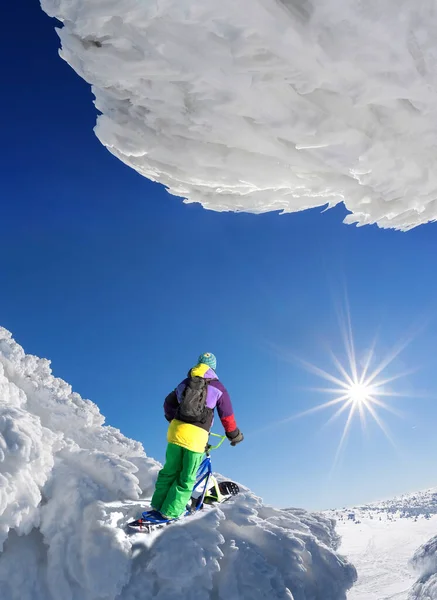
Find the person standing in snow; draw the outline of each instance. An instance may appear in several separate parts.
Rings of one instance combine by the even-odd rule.
[[[212,353],[204,353],[199,357],[197,365],[190,370],[187,377],[166,398],[164,404],[165,417],[170,423],[167,435],[168,442],[165,465],[159,473],[151,503],[153,509],[159,511],[165,520],[178,518],[184,513],[189,502],[196,479],[196,475],[204,454],[213,422],[214,410],[216,408],[227,437],[233,447],[244,440],[243,435],[237,427],[229,394],[215,373],[217,361]]]

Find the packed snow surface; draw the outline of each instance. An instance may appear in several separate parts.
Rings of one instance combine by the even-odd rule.
[[[169,192],[217,211],[290,212],[343,202],[350,212],[345,222],[362,224],[377,223],[380,227],[406,229],[437,219],[437,10],[434,0],[174,0],[40,0],[44,10],[64,23],[59,32],[62,45],[61,55],[93,88],[99,115],[96,128],[97,137],[116,156],[143,175],[168,187]]]
[[[418,600],[437,600],[437,541],[435,540],[418,550],[437,530],[437,488],[354,508],[328,512],[328,516],[337,520],[337,531],[342,537],[341,551],[354,563],[358,572],[358,580],[348,595],[348,600]],[[416,579],[426,577],[425,585],[418,584],[412,588]],[[431,588],[434,584],[434,595],[426,595]],[[430,574],[434,575],[428,580]]]
[[[155,533],[130,535],[124,526],[147,507],[159,465],[145,455],[142,445],[125,437],[115,428],[106,425],[96,405],[74,393],[68,384],[52,375],[49,361],[26,354],[5,329],[0,330],[0,600],[173,600],[177,598],[193,600],[286,600],[344,600],[356,576],[355,568],[335,552],[339,542],[332,519],[300,510],[279,510],[263,505],[260,499],[245,488],[239,496],[218,508],[212,508]],[[162,406],[161,399],[149,399],[159,412]]]

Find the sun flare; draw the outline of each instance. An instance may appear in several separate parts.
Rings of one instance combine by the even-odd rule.
[[[292,420],[330,408],[335,407],[335,411],[326,422],[325,426],[330,424],[343,415],[346,419],[333,464],[334,468],[340,456],[355,418],[359,419],[363,431],[367,430],[369,420],[374,422],[380,429],[393,446],[396,446],[381,416],[381,411],[386,411],[401,417],[404,416],[384,399],[410,395],[393,391],[386,386],[414,371],[416,369],[394,375],[387,375],[387,368],[410,342],[399,343],[381,362],[375,362],[375,341],[363,360],[357,360],[349,314],[348,313],[342,324],[343,339],[346,352],[346,360],[342,361],[330,350],[331,358],[337,372],[331,373],[303,360],[298,359],[301,365],[307,370],[329,382],[331,386],[320,388],[310,388],[314,391],[330,394],[333,398],[314,407],[292,416]]]
[[[372,387],[365,384],[355,383],[346,388],[351,402],[357,405],[363,404],[366,405],[372,401],[371,395],[372,393]]]

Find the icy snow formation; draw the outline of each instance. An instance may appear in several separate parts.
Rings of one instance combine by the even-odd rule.
[[[409,595],[409,600],[437,600],[437,535],[418,549],[411,560],[411,564],[413,568],[419,575],[419,579],[413,587]]]
[[[52,375],[49,361],[25,354],[6,329],[0,328],[0,599],[5,600],[143,600],[149,599],[170,600],[175,598],[227,600],[246,599],[342,600],[356,577],[355,569],[334,551],[339,541],[333,531],[333,520],[301,511],[284,511],[265,506],[248,490],[221,508],[211,509],[157,533],[128,535],[123,526],[145,508],[156,477],[158,463],[146,456],[141,444],[126,438],[115,428],[107,426],[96,405],[73,392],[68,384]]]
[[[434,0],[238,0],[42,0],[42,9],[64,22],[61,30],[62,56],[92,86],[100,116],[95,130],[99,140],[116,156],[143,175],[168,187],[169,192],[217,211],[290,212],[343,202],[350,212],[345,222],[361,224],[377,223],[380,227],[406,229],[437,219],[437,11]]]

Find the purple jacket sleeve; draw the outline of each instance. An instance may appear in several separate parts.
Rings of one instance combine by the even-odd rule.
[[[229,394],[224,386],[221,382],[217,382],[216,386],[222,393],[217,402],[217,411],[227,436],[230,438],[236,437],[239,433],[239,432],[234,415],[232,404]]]

